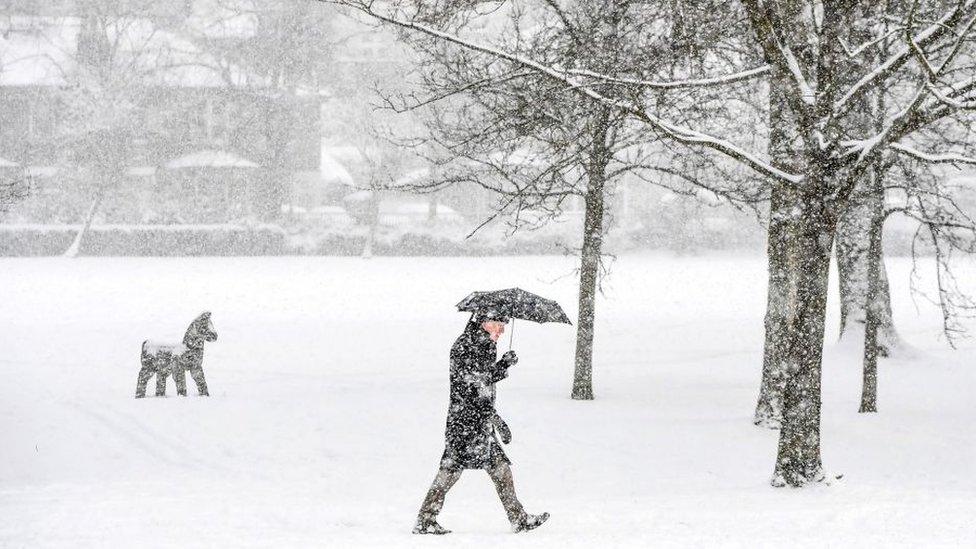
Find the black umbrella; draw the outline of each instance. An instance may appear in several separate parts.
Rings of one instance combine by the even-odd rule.
[[[518,288],[511,288],[502,290],[474,292],[457,304],[458,311],[462,311],[529,320],[537,323],[554,322],[572,324],[569,318],[558,303]],[[512,339],[515,337],[512,330]]]

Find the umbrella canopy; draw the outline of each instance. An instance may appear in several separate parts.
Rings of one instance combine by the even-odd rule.
[[[539,323],[554,322],[572,324],[570,320],[559,304],[555,302],[519,288],[511,288],[502,290],[492,291],[474,292],[457,304],[458,311],[477,312],[528,320]]]

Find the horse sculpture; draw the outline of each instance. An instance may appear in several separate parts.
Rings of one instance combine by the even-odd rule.
[[[145,397],[147,383],[152,376],[156,374],[156,396],[165,396],[167,376],[172,373],[175,381],[178,395],[186,396],[186,384],[185,371],[189,371],[197,386],[200,396],[209,396],[208,390],[202,367],[204,343],[217,341],[217,334],[211,321],[211,312],[203,312],[189,326],[181,344],[160,343],[147,340],[142,343],[141,366],[138,376],[135,398]]]

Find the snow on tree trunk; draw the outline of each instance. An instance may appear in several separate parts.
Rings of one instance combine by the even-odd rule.
[[[788,350],[786,354],[788,376],[784,388],[782,404],[782,418],[773,485],[797,487],[823,479],[820,446],[822,356],[831,251],[836,230],[836,224],[822,193],[816,190],[804,193],[797,221],[797,248],[800,252],[796,265],[796,310],[791,318]]]

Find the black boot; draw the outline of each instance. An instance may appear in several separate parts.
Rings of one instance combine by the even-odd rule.
[[[450,533],[451,531],[446,529],[438,524],[436,520],[432,518],[427,519],[419,518],[413,530],[413,534],[427,534],[442,535]]]
[[[547,521],[550,515],[546,511],[543,514],[537,515],[526,514],[517,522],[513,526],[513,531],[516,533],[530,531],[540,526]]]

